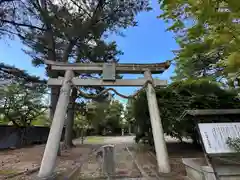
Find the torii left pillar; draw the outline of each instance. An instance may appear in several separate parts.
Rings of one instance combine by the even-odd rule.
[[[60,91],[60,95],[57,104],[56,109],[51,127],[48,138],[44,153],[42,160],[40,169],[38,175],[39,179],[47,179],[53,176],[54,169],[55,169],[57,154],[60,143],[61,136],[65,120],[71,89],[71,79],[73,78],[74,74],[71,70],[67,70],[65,73],[65,77]]]

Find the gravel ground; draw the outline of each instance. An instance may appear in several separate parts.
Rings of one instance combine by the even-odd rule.
[[[41,161],[44,150],[45,145],[37,145],[39,146],[27,147],[29,148],[24,148],[13,150],[7,150],[0,152],[0,179],[2,179],[6,176],[8,176],[12,174],[19,173],[26,171],[30,171],[35,169],[40,166]],[[97,146],[87,145],[77,145],[76,147],[69,150],[65,150],[61,152],[61,156],[57,158],[57,163],[56,172],[60,172],[69,171],[76,167],[81,161],[82,158],[92,151],[92,149],[96,147]],[[36,172],[30,175],[18,176],[11,179],[31,179],[36,176]]]
[[[57,163],[56,172],[69,172],[84,161],[82,159],[86,159],[82,166],[80,175],[83,177],[93,177],[102,176],[102,173],[100,164],[99,159],[96,158],[96,154],[88,155],[95,148],[101,145],[106,144],[115,144],[116,148],[116,174],[122,176],[134,177],[141,175],[140,172],[128,151],[125,150],[127,146],[131,151],[138,159],[140,166],[145,167],[144,170],[152,176],[156,173],[156,160],[153,156],[146,152],[137,150],[134,141],[134,136],[125,136],[123,137],[104,137],[103,140],[94,142],[94,145],[87,142],[87,138],[84,145],[77,145],[76,147],[66,151],[62,151],[62,155],[57,159]],[[30,147],[12,150],[6,150],[0,152],[0,179],[2,179],[6,176],[17,173],[26,171],[30,171],[35,170],[35,172],[30,175],[23,175],[12,178],[12,180],[28,180],[35,179],[38,169],[37,169],[40,165],[45,145],[39,145]],[[192,146],[188,144],[180,144],[175,138],[166,137],[171,167],[172,167],[174,175],[171,180],[182,180],[181,177],[185,175],[185,171],[182,163],[180,158],[187,157],[196,157],[203,156],[202,152]],[[77,144],[82,141],[79,138],[73,141]]]

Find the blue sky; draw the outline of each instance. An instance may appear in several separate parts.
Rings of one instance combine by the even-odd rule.
[[[113,36],[114,40],[116,40],[120,50],[121,50],[125,53],[120,58],[120,62],[125,63],[157,63],[165,61],[174,58],[172,50],[176,50],[178,46],[173,37],[173,33],[166,32],[167,26],[168,25],[161,20],[156,18],[160,13],[160,9],[157,0],[152,0],[152,5],[153,9],[151,12],[141,13],[136,17],[138,21],[138,26],[133,28],[129,28],[126,30],[124,30],[125,37]],[[3,62],[25,70],[31,74],[39,76],[44,77],[44,67],[33,67],[31,63],[31,58],[25,54],[22,50],[23,46],[18,40],[0,39],[0,62]],[[168,70],[161,75],[157,75],[157,77],[167,81],[172,76],[174,69],[172,65]],[[115,87],[121,93],[128,95],[132,94],[137,88],[131,87]],[[140,77],[135,75],[126,75],[125,78],[133,78]],[[124,99],[118,98],[122,102],[127,102]]]

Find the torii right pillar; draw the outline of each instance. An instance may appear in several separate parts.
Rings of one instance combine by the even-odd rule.
[[[171,171],[169,161],[168,154],[165,141],[163,127],[161,121],[160,114],[157,101],[156,94],[153,84],[148,84],[146,91],[148,103],[150,117],[154,142],[157,160],[158,166],[158,171],[161,173],[168,173]],[[148,70],[144,72],[144,75],[147,80],[151,80],[153,82],[152,76],[150,71]]]

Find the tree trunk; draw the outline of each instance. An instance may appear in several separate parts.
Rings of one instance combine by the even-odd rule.
[[[73,127],[74,123],[75,107],[75,101],[77,97],[77,90],[78,89],[74,88],[73,87],[71,96],[70,98],[68,110],[67,115],[67,121],[65,130],[64,143],[64,148],[67,149],[68,149],[74,146],[73,141],[72,143],[73,137]]]
[[[129,124],[128,130],[129,136],[131,133],[131,124]]]
[[[71,148],[73,146],[72,139],[73,139],[72,137],[73,133],[72,130],[73,132],[74,116],[74,112],[72,108],[70,108],[69,110],[68,108],[67,117],[67,122],[65,130],[64,143],[64,148],[67,149]]]
[[[84,141],[84,128],[81,128],[81,142],[83,145]]]

